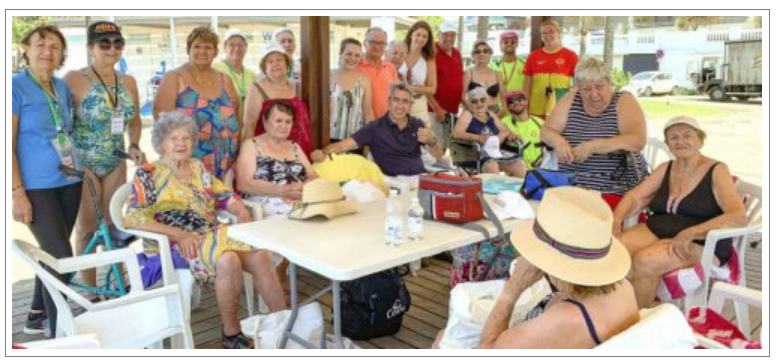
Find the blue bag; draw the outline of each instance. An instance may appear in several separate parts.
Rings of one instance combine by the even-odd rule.
[[[546,189],[554,187],[574,185],[575,183],[575,174],[545,169],[536,168],[538,169],[529,170],[525,176],[525,180],[520,192],[526,199],[541,200]]]

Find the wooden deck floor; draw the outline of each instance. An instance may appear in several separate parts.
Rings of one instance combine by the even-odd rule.
[[[449,264],[430,258],[430,264],[419,272],[418,276],[406,276],[405,280],[412,297],[412,307],[404,317],[402,329],[393,336],[355,342],[363,349],[420,349],[429,348],[439,330],[445,327],[448,314],[449,288]],[[200,306],[192,312],[192,326],[195,344],[198,349],[220,349],[221,324],[212,287],[205,289]],[[25,280],[13,284],[12,321],[13,343],[22,343],[26,341],[41,339],[40,335],[26,335],[22,333],[23,326],[32,296],[32,280]],[[749,248],[746,255],[747,283],[749,287],[761,290],[761,250],[761,244],[755,248]],[[325,279],[310,273],[302,272],[300,276],[300,292],[304,299],[329,284]],[[327,332],[332,333],[331,294],[326,294],[317,300],[322,305]],[[751,325],[757,339],[761,330],[761,310],[751,309]],[[734,314],[730,303],[723,314],[733,319]],[[240,309],[241,318],[246,316],[246,309]],[[754,239],[761,240],[761,234]]]

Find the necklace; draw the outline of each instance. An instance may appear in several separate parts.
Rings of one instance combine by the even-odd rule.
[[[195,82],[201,85],[207,86],[211,86],[214,84],[213,80],[209,79],[208,75],[204,74],[197,75],[193,70],[192,72],[192,68],[188,68],[190,69],[188,70],[190,74],[194,78]]]

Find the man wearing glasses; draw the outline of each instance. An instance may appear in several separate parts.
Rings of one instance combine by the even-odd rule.
[[[499,38],[502,55],[501,59],[495,62],[491,67],[498,71],[506,88],[507,92],[524,89],[524,73],[525,61],[517,57],[516,53],[519,43],[519,36],[517,32],[510,30],[501,34]]]
[[[390,86],[388,99],[389,111],[375,121],[365,125],[350,137],[345,140],[327,146],[322,150],[317,150],[312,153],[311,157],[314,162],[322,162],[328,154],[347,152],[369,146],[373,159],[384,175],[393,176],[403,175],[408,176],[421,174],[426,172],[421,156],[421,147],[425,147],[436,159],[442,157],[442,152],[436,138],[422,120],[409,116],[413,100],[411,92],[406,83],[395,83]]]
[[[509,91],[505,98],[505,102],[509,111],[505,118],[503,118],[503,122],[514,136],[513,140],[508,145],[514,146],[523,157],[527,171],[539,167],[542,162],[545,145],[541,142],[540,131],[545,121],[538,117],[529,115],[528,110],[528,98],[523,90]]]
[[[379,118],[387,113],[388,109],[389,87],[392,83],[397,82],[397,69],[390,63],[383,60],[387,43],[387,33],[382,29],[377,27],[369,28],[366,34],[365,44],[366,50],[361,62],[357,68],[358,72],[365,74],[371,80],[373,101],[372,104],[375,116]]]

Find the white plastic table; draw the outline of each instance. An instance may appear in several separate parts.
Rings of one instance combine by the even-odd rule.
[[[379,201],[360,205],[357,213],[328,220],[322,217],[301,221],[282,218],[258,221],[229,227],[229,236],[257,248],[269,250],[282,255],[290,261],[289,269],[292,307],[292,315],[284,337],[281,342],[281,347],[285,347],[287,340],[292,339],[307,347],[316,348],[307,342],[290,334],[299,306],[314,300],[330,290],[333,294],[333,326],[336,347],[342,349],[340,313],[340,282],[352,280],[446,251],[481,241],[485,238],[481,233],[454,225],[425,220],[422,239],[416,242],[406,242],[396,247],[386,245],[383,238],[385,201]],[[300,305],[297,301],[297,265],[332,280],[331,286],[319,292]],[[478,221],[494,238],[497,234],[497,228],[488,220]],[[521,222],[515,219],[501,221],[507,234]],[[412,192],[400,196],[404,209],[409,206]]]

